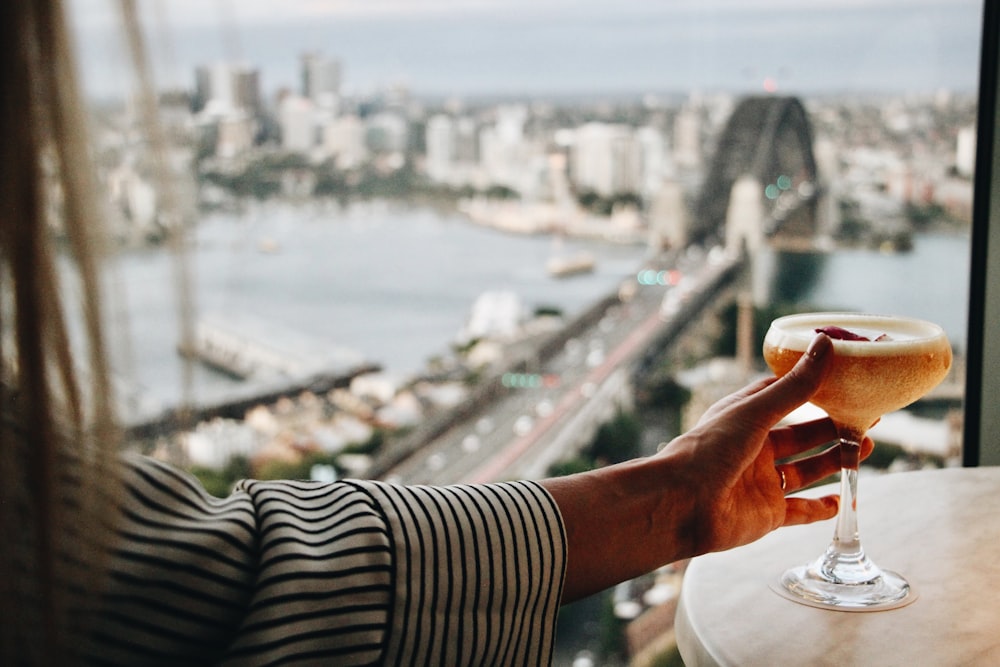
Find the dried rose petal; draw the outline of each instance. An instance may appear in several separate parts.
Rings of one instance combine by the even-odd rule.
[[[856,334],[848,330],[838,326],[831,325],[814,329],[818,333],[823,333],[832,338],[841,340],[856,341],[871,341],[867,337]]]
[[[831,325],[814,329],[818,333],[824,333],[834,339],[854,341],[871,341],[872,339],[855,333],[851,331],[835,325]],[[890,341],[893,339],[887,334],[883,333],[873,340],[876,342]]]

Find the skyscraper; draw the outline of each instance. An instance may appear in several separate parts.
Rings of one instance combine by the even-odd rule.
[[[628,192],[638,192],[640,188],[641,153],[632,128],[626,125],[591,122],[577,128],[572,159],[572,172],[574,183],[581,190],[592,190],[603,197]]]
[[[428,177],[432,180],[438,182],[447,182],[450,177],[455,156],[455,137],[454,124],[452,118],[445,114],[437,114],[428,120],[426,130],[426,169]]]
[[[252,116],[258,115],[261,110],[261,100],[259,74],[259,69],[247,65],[224,62],[220,62],[212,65],[202,65],[195,70],[195,93],[193,99],[192,110],[196,113],[209,109],[215,114],[225,114],[235,112],[244,112]]]
[[[338,60],[332,59],[315,52],[309,52],[301,55],[301,79],[302,87],[301,92],[303,96],[313,101],[316,106],[323,109],[332,109],[336,107],[340,96],[341,76],[341,66]]]

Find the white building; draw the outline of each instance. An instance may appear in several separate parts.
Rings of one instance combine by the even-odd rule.
[[[633,128],[626,125],[591,122],[577,128],[572,155],[571,175],[574,183],[580,190],[592,190],[598,194],[607,197],[626,192],[639,192],[641,187],[642,157],[639,144],[636,140]]]
[[[352,114],[337,117],[327,120],[322,130],[322,146],[325,153],[334,159],[338,168],[343,169],[349,169],[359,166],[368,159],[368,151],[365,140],[366,130],[365,125],[359,117]]]
[[[356,397],[374,401],[381,405],[389,403],[403,387],[403,380],[395,375],[385,372],[372,372],[358,375],[353,378],[350,383],[350,392]]]
[[[638,129],[635,136],[639,146],[641,163],[641,185],[639,191],[642,196],[649,198],[654,197],[664,182],[664,178],[672,173],[673,167],[669,159],[665,138],[660,130],[652,126],[646,126]]]
[[[976,128],[972,126],[968,126],[960,129],[957,136],[956,143],[956,155],[955,159],[956,169],[959,175],[969,178],[973,176],[975,171],[976,149]]]
[[[524,308],[518,295],[512,291],[503,290],[501,291],[488,291],[481,294],[473,304],[467,323],[458,336],[458,342],[464,343],[480,338],[508,340],[517,335],[524,317]]]
[[[309,152],[317,143],[317,136],[315,106],[309,98],[293,95],[288,95],[281,100],[278,113],[282,147],[287,150],[301,152]]]
[[[452,177],[456,151],[455,124],[451,116],[444,114],[438,114],[431,117],[427,123],[425,136],[426,150],[426,158],[425,167],[428,178],[435,182],[448,183]]]
[[[522,105],[499,106],[495,111],[496,115],[494,122],[481,130],[479,136],[479,156],[485,182],[491,185],[502,185],[518,192],[526,199],[534,198],[546,168],[544,154],[525,136],[524,127],[528,117],[528,109]]]
[[[696,109],[687,107],[680,110],[674,120],[673,151],[673,161],[679,167],[689,169],[697,169],[702,165],[701,134],[701,120]]]
[[[220,157],[227,158],[237,156],[253,147],[257,130],[257,121],[246,112],[235,112],[218,118],[216,122],[217,134],[215,154]]]

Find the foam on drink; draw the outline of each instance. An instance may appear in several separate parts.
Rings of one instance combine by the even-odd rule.
[[[928,350],[939,348],[942,331],[937,325],[919,320],[903,319],[884,316],[849,313],[812,313],[781,318],[781,327],[772,327],[768,332],[764,344],[803,353],[815,336],[818,328],[834,325],[869,339],[868,341],[833,339],[837,354],[866,356],[897,355],[903,352],[913,353],[916,342],[921,340]],[[882,335],[887,335],[890,340],[875,340]]]

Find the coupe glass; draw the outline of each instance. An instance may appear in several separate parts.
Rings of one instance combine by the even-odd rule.
[[[814,606],[852,611],[867,611],[899,607],[915,598],[907,581],[897,573],[881,569],[865,554],[858,532],[857,501],[860,444],[868,428],[884,414],[905,407],[927,393],[945,378],[952,362],[951,346],[945,332],[936,324],[911,318],[853,313],[809,313],[778,318],[772,322],[764,340],[763,357],[778,377],[790,370],[820,329],[832,335],[834,356],[829,374],[811,402],[826,411],[838,428],[841,459],[841,500],[833,539],[826,551],[815,562],[788,570],[779,579],[778,591],[791,599]]]

